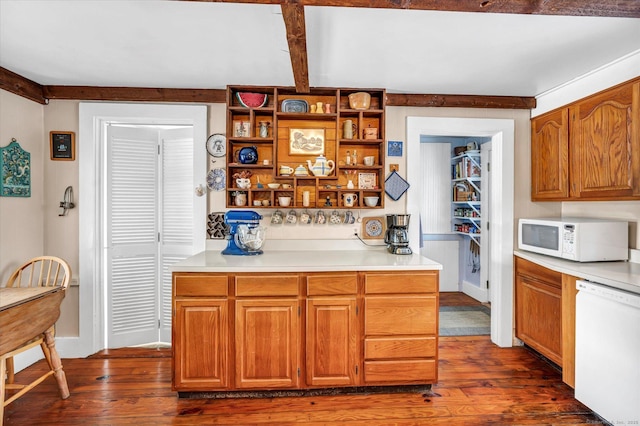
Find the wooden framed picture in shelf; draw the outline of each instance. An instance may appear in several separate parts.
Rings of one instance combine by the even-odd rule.
[[[358,173],[358,189],[375,189],[377,186],[377,173]]]
[[[51,160],[74,161],[75,159],[75,133],[68,131],[50,131],[50,156]]]
[[[322,155],[325,151],[325,129],[321,128],[315,129],[311,129],[291,128],[289,132],[289,155]]]

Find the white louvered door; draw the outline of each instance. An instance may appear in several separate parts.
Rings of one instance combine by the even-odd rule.
[[[193,186],[194,164],[192,127],[167,130],[143,126],[129,127],[109,125],[107,131],[106,191],[105,216],[107,315],[107,343],[109,348],[131,346],[160,341],[171,342],[171,284],[170,265],[194,253],[195,201]]]
[[[194,179],[194,151],[193,132],[191,128],[177,128],[179,129],[162,130],[159,137],[161,149],[161,179],[162,195],[159,224],[161,224],[160,241],[161,279],[160,308],[160,342],[171,342],[171,300],[172,290],[171,273],[169,269],[172,264],[193,254],[197,237],[204,238],[204,232],[198,233],[194,225],[197,221],[197,214],[198,208],[194,205],[199,199],[194,197],[194,192],[192,183]]]

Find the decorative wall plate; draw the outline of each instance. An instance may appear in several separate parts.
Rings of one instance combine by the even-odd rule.
[[[226,185],[226,174],[225,169],[221,168],[216,168],[211,170],[208,174],[207,179],[207,186],[210,190],[221,191],[225,189]]]
[[[218,133],[210,135],[206,142],[206,147],[207,151],[211,156],[216,157],[222,157],[226,155],[226,139],[225,135]]]

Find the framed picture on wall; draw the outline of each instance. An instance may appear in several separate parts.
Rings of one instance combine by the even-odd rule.
[[[403,153],[403,142],[401,141],[391,141],[391,140],[387,142],[387,155],[389,156],[402,157]]]
[[[67,131],[50,131],[50,150],[51,160],[74,161],[75,159],[75,133]]]

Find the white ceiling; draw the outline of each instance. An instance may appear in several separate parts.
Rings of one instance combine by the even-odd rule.
[[[389,92],[408,93],[534,96],[640,50],[640,19],[521,15],[327,7],[305,7],[310,86],[386,88]],[[70,1],[0,0],[0,66],[44,85],[70,85],[223,89],[229,84],[294,86],[294,82],[281,8],[276,5],[164,1]]]

